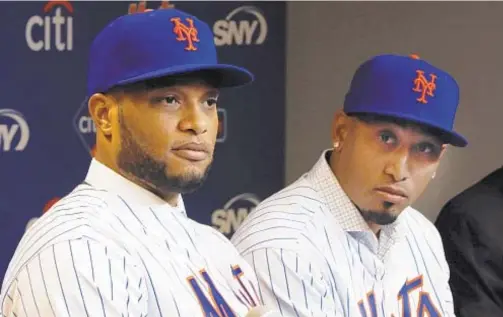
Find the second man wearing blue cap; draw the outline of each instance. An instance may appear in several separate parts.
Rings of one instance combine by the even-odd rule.
[[[333,147],[323,152],[314,167],[292,184],[265,200],[252,212],[234,235],[232,241],[254,269],[259,279],[259,294],[266,304],[275,306],[284,316],[338,316],[371,317],[454,316],[452,297],[448,282],[449,272],[439,234],[431,222],[411,206],[423,192],[434,176],[448,145],[465,146],[467,142],[462,136],[452,130],[459,99],[459,89],[455,80],[446,72],[415,56],[381,55],[366,61],[356,71],[345,99],[343,111],[337,112],[333,121],[332,134]]]

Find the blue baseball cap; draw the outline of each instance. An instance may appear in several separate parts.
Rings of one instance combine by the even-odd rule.
[[[365,62],[358,68],[354,75],[344,103],[344,112],[348,114],[373,114],[406,120],[432,128],[437,131],[444,142],[459,147],[467,146],[467,141],[464,137],[453,130],[455,116],[459,102],[459,87],[454,78],[446,72],[421,59],[417,55],[403,56],[389,54],[376,56]]]
[[[252,73],[245,69],[237,66],[218,63],[216,48],[214,44],[214,36],[208,24],[189,14],[173,8],[167,8],[121,16],[110,23],[98,34],[91,45],[89,61],[87,90],[88,96],[100,92],[104,92],[113,87],[134,83],[156,78],[199,71],[213,71],[220,81],[219,87],[236,87],[252,82],[254,78]]]

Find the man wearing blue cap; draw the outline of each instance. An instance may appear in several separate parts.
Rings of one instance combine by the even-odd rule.
[[[203,183],[213,158],[218,122],[216,105],[220,88],[248,84],[253,78],[249,72],[235,66],[218,64],[211,28],[195,17],[176,9],[161,9],[123,16],[110,23],[96,37],[91,47],[88,77],[88,108],[96,127],[96,152],[84,181],[55,205],[28,230],[19,245],[7,271],[1,293],[1,315],[9,317],[34,316],[104,316],[108,317],[203,316],[244,316],[259,305],[256,278],[253,271],[229,241],[211,227],[198,224],[187,218],[181,194],[195,190]]]
[[[292,184],[263,201],[248,217],[232,238],[239,251],[254,268],[259,279],[259,294],[265,304],[273,305],[285,316],[347,316],[368,317],[453,316],[453,304],[448,282],[449,274],[440,237],[432,223],[410,206],[422,193],[433,177],[448,144],[461,147],[466,145],[466,140],[452,129],[459,98],[458,85],[448,73],[415,56],[379,55],[363,63],[355,73],[342,110],[335,115],[332,130],[333,148],[324,151],[314,167]]]

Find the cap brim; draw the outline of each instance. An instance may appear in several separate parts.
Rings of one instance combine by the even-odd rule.
[[[390,112],[382,111],[350,111],[345,114],[372,114],[404,120],[421,125],[428,127],[434,130],[438,136],[444,143],[449,144],[456,147],[464,147],[469,143],[463,136],[458,133],[454,131],[447,130],[426,120],[412,116]]]
[[[141,74],[121,81],[116,84],[117,86],[135,83],[150,79],[152,79],[201,71],[209,71],[213,72],[218,76],[219,80],[218,88],[239,87],[251,83],[254,79],[254,75],[246,69],[232,65],[222,64],[213,65],[195,64],[183,65],[171,67]]]

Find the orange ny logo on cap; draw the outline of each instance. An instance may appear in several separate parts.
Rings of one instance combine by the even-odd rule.
[[[180,18],[173,18],[169,21],[173,22],[174,26],[173,31],[177,36],[176,40],[182,42],[186,41],[188,43],[184,50],[191,51],[195,51],[198,49],[194,46],[194,42],[200,42],[197,36],[198,32],[193,23],[193,19],[189,18],[185,18],[188,23],[188,26],[182,23]]]
[[[428,103],[427,96],[433,97],[436,89],[435,79],[438,77],[434,74],[430,74],[430,81],[424,76],[424,71],[420,70],[416,70],[417,76],[414,80],[414,86],[413,91],[421,94],[416,100],[424,104]]]

